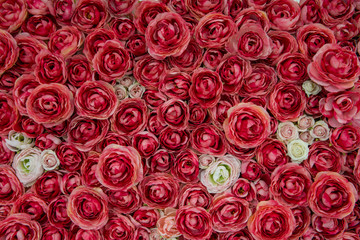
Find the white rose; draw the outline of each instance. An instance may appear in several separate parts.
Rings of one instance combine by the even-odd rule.
[[[215,162],[211,163],[207,169],[202,171],[200,175],[200,180],[207,189],[209,193],[219,193],[223,192],[233,185],[236,182],[240,175],[240,168],[241,164],[239,160],[235,157],[231,155],[227,155],[218,158]]]
[[[37,148],[30,148],[23,150],[17,154],[15,156],[13,160],[12,167],[16,170],[16,174],[20,181],[21,182],[23,183],[25,187],[28,187],[35,183],[36,180],[43,174],[44,170],[41,163],[41,151]]]
[[[8,139],[5,139],[6,146],[10,149],[9,150],[16,152],[21,150],[33,147],[35,143],[34,144],[34,139],[26,137],[26,136],[21,133],[16,132],[12,130],[11,130],[8,135]]]
[[[41,157],[41,163],[44,169],[48,171],[53,170],[55,170],[60,164],[60,162],[56,154],[53,150],[48,149],[43,151],[42,150]]]
[[[303,161],[308,158],[309,149],[307,143],[299,139],[296,139],[287,144],[287,148],[288,154],[292,160],[292,162],[299,163],[299,164]]]
[[[280,141],[289,142],[298,138],[299,137],[298,128],[292,122],[288,121],[287,122],[283,122],[279,123],[277,130],[277,134],[276,132],[277,137]]]
[[[317,138],[322,141],[326,141],[330,136],[330,129],[327,123],[321,120],[319,122],[318,120],[310,131],[311,136],[315,138]]]
[[[322,90],[321,86],[320,86],[314,82],[310,80],[305,81],[302,85],[302,88],[308,96],[313,95],[317,95]]]

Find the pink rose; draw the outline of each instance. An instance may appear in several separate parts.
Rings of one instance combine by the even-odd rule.
[[[248,8],[242,9],[238,14],[235,19],[237,28],[240,29],[242,25],[247,24],[256,24],[262,27],[265,32],[268,32],[270,27],[270,23],[268,18],[265,12],[259,9],[253,8],[254,7],[250,7]]]
[[[103,26],[107,17],[108,13],[106,7],[106,2],[102,0],[81,0],[76,3],[75,10],[72,17],[71,21],[72,25],[76,26],[79,30],[88,33],[95,29]],[[91,18],[87,17],[91,15]]]
[[[47,222],[48,220],[47,214],[48,208],[48,206],[45,201],[35,195],[34,193],[28,192],[18,198],[14,203],[11,212],[12,216],[15,213],[22,213],[27,214],[30,216],[31,220],[37,221],[38,223],[43,224]]]
[[[334,32],[334,34],[337,40],[340,41],[345,41],[350,40],[356,36],[357,36],[359,31],[357,26],[358,24],[354,21],[345,21],[343,22],[338,24],[331,28]],[[354,45],[352,44],[351,43],[350,47],[352,46]],[[352,47],[351,50],[354,50],[354,48]],[[340,42],[339,45],[342,45]],[[345,48],[344,46],[341,47]],[[345,43],[347,42],[342,42]]]
[[[127,15],[132,12],[132,11],[136,5],[136,1],[132,0],[121,1],[115,0],[109,0],[108,2],[107,0],[108,7],[111,13],[116,16],[122,16]]]
[[[75,9],[75,4],[76,3],[71,0],[53,0],[53,1],[47,3],[50,12],[56,19],[59,24],[64,25],[70,25],[71,23],[71,19]]]
[[[351,17],[354,13],[355,7],[353,3],[354,2],[353,0],[344,2],[340,1],[334,1],[336,2],[325,0],[321,0],[319,1],[320,13],[321,19],[324,24],[328,26],[332,26],[336,24],[340,23]]]
[[[176,57],[182,54],[186,49],[190,41],[190,32],[185,22],[181,17],[181,16],[175,13],[166,12],[158,14],[154,20],[150,22],[146,30],[145,36],[146,42],[148,49],[149,54],[156,59],[162,60],[167,57],[172,56]]]
[[[73,27],[64,27],[54,32],[50,35],[49,44],[48,42],[49,50],[53,53],[59,55],[65,58],[74,55],[79,49],[83,43],[84,40],[84,36],[77,28]]]
[[[9,204],[11,204],[17,200],[24,192],[24,188],[22,184],[17,177],[14,170],[9,166],[7,165],[0,165],[0,205]]]
[[[268,6],[266,8],[266,12],[270,21],[270,25],[272,29],[277,30],[283,30],[288,31],[292,30],[296,28],[296,24],[300,18],[300,7],[298,3],[294,1],[288,0],[275,0],[270,2]]]
[[[176,237],[181,235],[181,233],[177,230],[175,220],[176,213],[176,209],[169,208],[165,210],[165,215],[159,218],[159,219],[156,226],[157,228],[157,230],[161,236],[167,238]]]
[[[160,213],[159,210],[150,207],[144,206],[143,206],[134,212],[133,216],[134,220],[141,224],[143,226],[147,228],[154,228],[156,225],[156,223],[160,217]]]
[[[4,10],[0,13],[0,18],[3,19],[0,24],[0,29],[6,30],[7,31],[11,33],[18,29],[23,23],[25,20],[27,16],[27,12],[26,3],[24,0],[14,0],[10,1],[5,1],[0,3],[0,8]]]
[[[301,10],[300,15],[300,19],[301,23],[307,24],[318,23],[321,21],[320,12],[320,5],[319,1],[315,0],[301,0],[300,3]]]
[[[0,235],[10,239],[12,238],[15,239],[19,237],[17,236],[22,236],[29,240],[36,240],[40,239],[42,234],[42,230],[40,224],[37,222],[30,219],[30,215],[24,213],[21,213],[17,214],[13,214],[0,222]]]
[[[104,238],[110,240],[122,238],[122,239],[127,240],[134,239],[135,229],[135,227],[131,220],[126,216],[118,214],[113,214],[106,225],[103,230]]]
[[[225,9],[226,1],[222,0],[218,0],[210,2],[206,1],[192,0],[185,0],[185,4],[187,7],[189,11],[190,15],[197,19],[199,19],[209,13],[214,12],[221,12]]]
[[[252,103],[240,103],[233,107],[228,110],[228,118],[225,120],[223,125],[225,133],[226,138],[232,143],[242,148],[251,148],[256,147],[263,143],[270,133],[270,117],[264,108],[257,106]]]
[[[285,31],[276,31],[272,30],[268,32],[268,36],[269,36],[272,42],[272,52],[265,61],[272,65],[275,65],[278,61],[281,55],[287,53],[296,53],[298,50],[298,44],[297,39],[290,34],[289,32]]]
[[[197,183],[193,184],[187,184],[183,186],[179,195],[180,196],[179,201],[179,207],[190,205],[196,207],[202,207],[206,209],[209,208],[210,205],[212,201],[212,195],[208,193],[208,192],[205,186],[204,186],[200,183]]]
[[[69,173],[65,173],[62,178],[60,184],[61,192],[66,195],[70,195],[75,188],[82,185],[82,182],[80,174],[77,172],[67,172]]]
[[[312,217],[312,226],[315,231],[319,233],[326,239],[339,239],[343,234],[347,227],[347,223],[346,223],[345,219],[341,219],[331,218],[314,215]]]

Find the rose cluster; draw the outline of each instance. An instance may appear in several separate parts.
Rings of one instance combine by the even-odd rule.
[[[1,0],[0,8],[0,239],[55,240],[159,240],[163,239],[196,240],[309,240],[313,239],[360,240],[360,39],[360,0],[251,0]]]

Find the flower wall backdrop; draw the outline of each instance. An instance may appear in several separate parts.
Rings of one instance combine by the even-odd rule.
[[[360,240],[360,97],[360,40],[360,0],[354,0],[249,0],[22,0],[0,0],[0,240],[158,240],[162,239],[197,240],[326,240]]]

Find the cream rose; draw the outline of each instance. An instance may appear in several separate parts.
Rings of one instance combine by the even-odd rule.
[[[309,151],[308,144],[305,142],[299,139],[297,139],[288,143],[287,146],[288,154],[292,160],[292,162],[299,163],[300,163],[306,159],[307,159]]]

